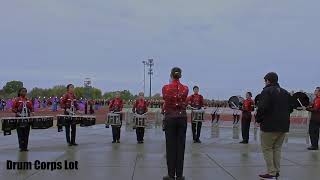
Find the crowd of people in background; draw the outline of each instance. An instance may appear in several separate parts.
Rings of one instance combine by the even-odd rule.
[[[38,97],[40,98],[36,98],[32,99],[32,102],[35,113],[36,112],[40,110],[50,110],[54,112],[58,111],[60,107],[61,102],[61,98],[55,97],[48,97],[50,98],[42,97]],[[109,105],[109,101],[105,99],[95,99],[97,100],[90,99],[90,100],[80,98],[82,99],[78,99],[78,102],[82,111],[86,111],[86,114],[93,114],[95,110],[99,110],[100,108],[101,107]],[[0,111],[9,111],[12,109],[13,101],[15,99],[0,99]]]

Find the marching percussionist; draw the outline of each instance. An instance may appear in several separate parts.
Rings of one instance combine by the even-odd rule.
[[[215,102],[213,106],[214,106],[213,109],[212,114],[211,112],[212,121],[212,125],[218,126],[219,125],[220,117],[223,112],[223,108],[221,103],[217,102]],[[215,118],[216,120],[215,124],[214,125]]]
[[[141,115],[147,113],[148,109],[148,103],[145,99],[144,97],[144,93],[142,92],[140,92],[139,95],[139,97],[135,102],[132,109],[132,112]],[[137,139],[138,144],[140,144],[144,143],[144,134],[145,128],[143,127],[136,127],[136,131]]]
[[[74,94],[74,86],[73,84],[69,84],[68,86],[67,84],[67,91],[62,98],[60,104],[62,109],[63,107],[64,111],[64,114],[67,115],[75,115],[75,110],[76,112],[79,108],[78,105],[76,101],[76,97]],[[75,143],[76,133],[76,125],[75,121],[73,124],[71,121],[66,121],[65,127],[66,131],[66,140],[69,146],[76,146],[79,145]],[[70,138],[70,126],[71,128],[71,141]]]
[[[33,106],[31,101],[26,98],[27,93],[27,89],[25,88],[21,88],[18,92],[18,97],[14,99],[13,104],[12,110],[16,115],[16,117],[30,117],[30,113],[33,112]],[[19,143],[20,152],[27,151],[28,151],[28,143],[30,128],[30,124],[28,123],[24,125],[17,125],[17,131]]]
[[[243,105],[241,109],[242,112],[241,127],[243,141],[239,142],[243,144],[248,144],[249,140],[250,122],[251,124],[252,117],[252,113],[254,110],[254,102],[252,99],[252,94],[251,92],[247,92],[246,94],[246,98],[243,102]]]
[[[115,98],[114,99],[110,101],[109,108],[109,112],[116,113],[120,113],[120,117],[121,125],[119,126],[112,126],[112,129],[113,139],[112,143],[120,143],[120,138],[122,122],[122,116],[121,112],[123,108],[124,102],[123,104],[123,100],[120,97],[120,92],[116,92]]]
[[[164,126],[166,141],[166,155],[168,171],[168,176],[163,177],[164,180],[175,180],[175,176],[177,180],[184,180],[183,173],[184,159],[185,147],[187,124],[187,115],[186,111],[187,103],[188,91],[188,87],[180,83],[181,73],[182,73],[180,68],[175,67],[171,71],[171,76],[172,80],[170,84],[164,86],[162,89],[163,98],[165,102],[164,109],[165,118],[164,122]]]
[[[309,127],[309,132],[311,143],[311,147],[308,148],[308,150],[319,150],[319,144],[318,146],[319,141],[319,137],[320,121],[320,87],[317,87],[314,93],[316,97],[313,102],[311,106],[306,109],[311,112],[311,115]]]
[[[233,114],[233,127],[238,127],[238,123],[239,123],[241,111],[238,109],[234,109]]]
[[[200,110],[201,109],[204,107],[204,100],[203,96],[199,94],[199,88],[198,86],[194,86],[193,89],[194,94],[188,97],[187,101],[190,106],[194,109]],[[199,121],[197,122],[192,122],[192,129],[193,139],[194,143],[201,143],[200,138],[202,124],[203,123]],[[191,114],[191,119],[193,119],[193,114]]]

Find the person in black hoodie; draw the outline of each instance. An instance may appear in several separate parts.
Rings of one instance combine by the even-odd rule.
[[[264,78],[266,86],[261,93],[261,98],[258,104],[258,108],[256,118],[258,123],[260,123],[261,135],[261,146],[264,157],[267,167],[268,173],[263,175],[259,175],[261,179],[277,179],[280,175],[280,167],[281,151],[284,140],[288,131],[289,133],[290,119],[290,115],[293,111],[293,107],[291,101],[291,96],[288,91],[280,87],[278,80],[278,75],[273,72],[269,72]]]

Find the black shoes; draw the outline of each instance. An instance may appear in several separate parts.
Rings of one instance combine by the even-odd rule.
[[[164,178],[163,176],[163,180],[175,180],[175,178],[169,176],[165,176]]]
[[[196,139],[198,140],[194,140],[194,143],[203,143],[199,140],[201,139]]]
[[[116,143],[120,143],[120,140],[117,140]]]
[[[76,143],[68,143],[68,146],[78,146],[78,144]]]
[[[176,180],[185,180],[185,179],[184,175],[183,177],[177,177]]]
[[[306,149],[310,150],[319,150],[319,147],[315,147],[312,146]]]
[[[25,148],[21,149],[20,148],[20,152],[28,152],[29,150]]]
[[[115,140],[111,142],[113,143],[113,144],[117,142]]]
[[[139,144],[143,144],[145,142],[143,141],[138,141],[137,143]]]
[[[249,144],[247,143],[249,142],[244,140],[239,143],[241,144]]]

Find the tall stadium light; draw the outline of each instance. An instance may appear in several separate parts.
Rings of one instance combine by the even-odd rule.
[[[90,94],[91,84],[92,82],[90,78],[85,78],[84,83],[85,94],[84,95],[86,99],[89,99],[90,98]]]
[[[148,74],[150,79],[150,83],[149,96],[151,99],[152,95],[152,79],[153,71],[152,67],[154,66],[154,60],[152,59],[148,59],[147,64],[146,62],[147,66],[149,66]]]
[[[144,66],[144,74],[143,87],[144,85],[143,91],[145,95],[146,87],[146,69],[147,61],[142,61],[142,62]]]

